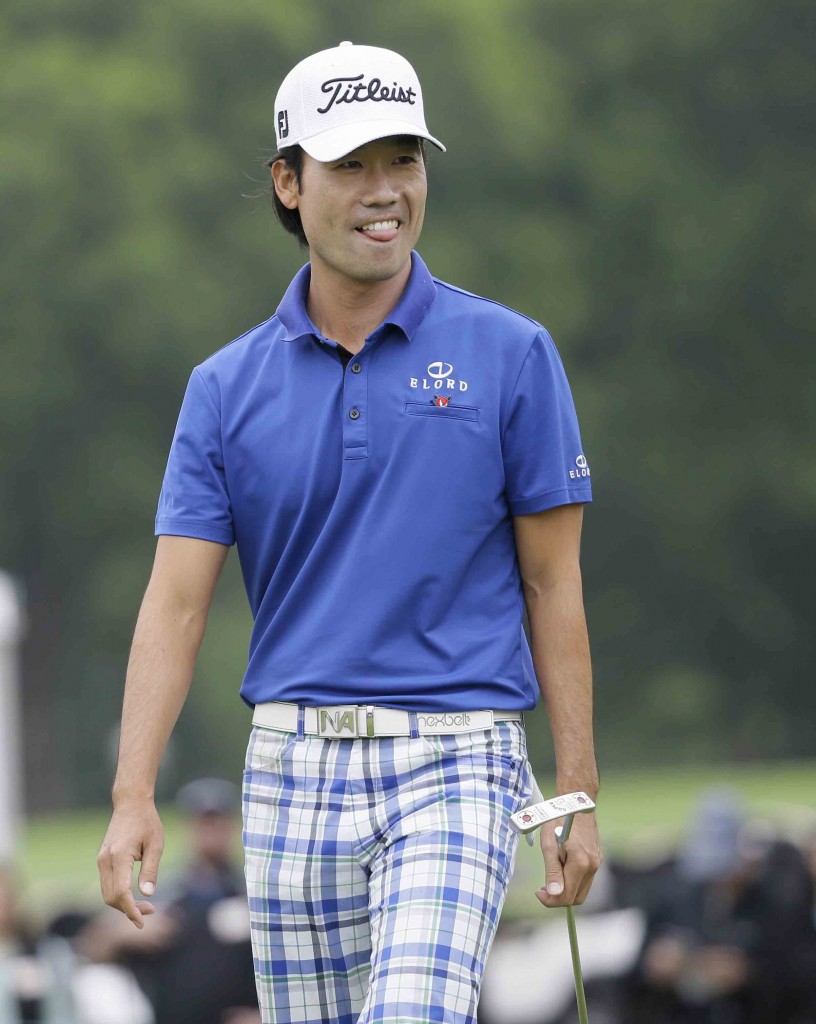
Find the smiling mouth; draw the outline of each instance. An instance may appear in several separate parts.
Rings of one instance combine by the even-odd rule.
[[[400,223],[398,219],[382,220],[369,222],[355,229],[362,233],[376,233],[389,232],[398,230]]]

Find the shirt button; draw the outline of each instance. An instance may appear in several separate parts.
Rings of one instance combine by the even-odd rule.
[[[350,418],[355,420],[359,418],[360,414],[359,410],[355,407],[350,410],[349,414]]]
[[[355,362],[356,363],[353,363],[351,368],[353,373],[357,373],[361,372],[361,366],[359,363]]]

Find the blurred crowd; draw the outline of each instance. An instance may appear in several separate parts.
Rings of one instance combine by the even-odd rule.
[[[187,863],[174,877],[164,872],[152,901],[157,909],[140,931],[118,911],[104,906],[97,912],[66,911],[53,918],[45,929],[36,933],[17,905],[18,888],[10,870],[0,871],[0,1024],[261,1024],[255,986],[245,885],[242,868],[234,853],[240,826],[240,790],[222,779],[199,779],[182,788],[176,800],[186,821]]]
[[[816,833],[795,840],[744,814],[735,792],[714,788],[702,795],[680,849],[647,867],[605,859],[586,904],[577,909],[579,944],[591,1024],[816,1024]],[[112,909],[60,912],[44,929],[34,930],[17,904],[18,885],[11,870],[0,869],[0,1024],[259,1024],[243,873],[235,855],[240,805],[238,788],[220,779],[201,779],[184,786],[177,798],[188,828],[188,862],[174,878],[162,878],[154,900],[157,910],[141,931]],[[563,912],[552,912],[538,922],[502,922],[491,952],[479,1007],[479,1024],[573,1024],[578,1021],[572,967]]]
[[[816,830],[794,840],[769,823],[745,816],[736,793],[726,788],[712,788],[702,794],[678,851],[649,865],[636,867],[606,858],[585,904],[575,913],[590,1024],[816,1024]],[[498,932],[484,980],[479,1018],[480,1024],[572,1024],[578,1020],[574,978],[565,920],[549,920],[541,926],[504,926]]]

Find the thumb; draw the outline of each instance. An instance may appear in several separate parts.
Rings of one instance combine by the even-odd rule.
[[[162,845],[152,840],[146,846],[143,853],[139,875],[138,884],[140,891],[147,896],[151,896],[154,892],[157,881],[159,863],[162,852]]]
[[[554,836],[551,832],[542,837],[542,850],[544,858],[546,881],[546,890],[548,894],[558,896],[564,891],[564,884],[563,867],[560,857],[560,851]]]
[[[554,863],[545,860],[545,864],[547,883],[546,888],[549,895],[560,895],[564,889],[563,870],[560,862],[556,856]]]

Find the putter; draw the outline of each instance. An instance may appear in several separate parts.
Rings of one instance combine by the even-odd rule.
[[[554,830],[557,838],[560,859],[563,864],[565,857],[565,845],[570,833],[575,813],[591,812],[595,807],[595,803],[583,791],[564,795],[524,808],[511,816],[511,826],[518,832],[525,834],[530,833],[545,823],[560,817],[565,817],[565,823]],[[566,914],[580,1024],[588,1024],[588,1019],[573,907],[566,906]]]
[[[580,791],[574,793],[562,795],[521,809],[510,816],[511,826],[518,832],[522,834],[530,833],[542,825],[550,821],[561,817],[570,816],[567,834],[571,826],[571,816],[577,813],[593,811],[596,805],[586,793]]]

